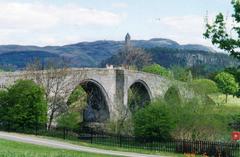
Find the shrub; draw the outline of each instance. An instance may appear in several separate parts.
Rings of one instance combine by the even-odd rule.
[[[10,87],[7,91],[1,92],[0,93],[0,102],[4,102],[0,107],[1,115],[2,113],[0,120],[3,122],[11,122],[15,124],[16,126],[14,127],[31,127],[35,126],[36,123],[46,123],[47,119],[47,103],[44,96],[44,90],[32,81],[30,80],[18,80],[15,84]]]
[[[218,88],[216,83],[214,81],[207,79],[196,79],[198,80],[193,80],[192,83],[190,83],[191,86],[195,92],[195,93],[203,95],[207,94],[211,94],[216,93],[218,92]]]
[[[181,105],[171,106],[171,112],[170,112],[174,118],[176,123],[176,127],[174,129],[171,133],[172,137],[176,139],[198,140],[208,140],[212,141],[218,139],[216,140],[221,140],[226,137],[224,136],[229,134],[228,129],[228,119],[227,119],[225,114],[222,114],[221,108],[217,106],[203,104],[199,99],[195,98],[188,102]]]
[[[170,76],[170,72],[165,68],[161,66],[158,64],[154,64],[147,66],[143,67],[142,71],[149,73],[155,74],[163,76],[168,77]]]
[[[79,114],[81,113],[73,112],[71,113],[67,112],[63,114],[57,119],[58,128],[59,127],[63,127],[71,129],[75,129],[79,127],[80,120],[79,119]]]
[[[142,109],[137,111],[134,115],[133,118],[134,128],[134,132],[136,136],[151,136],[157,137],[161,140],[167,140],[171,138],[170,133],[171,131],[174,127],[174,122],[172,118],[169,113],[169,111],[167,107],[167,104],[163,101],[156,101]]]

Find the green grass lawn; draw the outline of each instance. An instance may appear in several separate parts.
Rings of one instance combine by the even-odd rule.
[[[216,101],[216,104],[230,106],[236,106],[240,107],[240,98],[234,97],[231,95],[228,96],[228,100],[226,104],[225,99],[226,96],[223,94],[213,94],[209,96],[214,100],[215,103]]]
[[[114,156],[103,155],[93,154],[81,152],[65,150],[60,149],[56,149],[40,146],[22,143],[18,142],[14,142],[0,139],[0,157],[112,157]]]

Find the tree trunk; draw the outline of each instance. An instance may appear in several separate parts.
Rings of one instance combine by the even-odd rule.
[[[225,104],[226,103],[227,103],[228,98],[228,94],[226,94]]]
[[[54,112],[51,112],[51,114],[49,118],[48,129],[49,131],[51,128],[52,122],[53,120]]]

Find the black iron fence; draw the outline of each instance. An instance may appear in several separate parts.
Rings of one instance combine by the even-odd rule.
[[[37,135],[55,137],[72,140],[82,141],[86,142],[114,147],[120,147],[128,149],[140,149],[152,151],[170,152],[183,154],[185,153],[203,155],[211,157],[240,157],[240,144],[233,142],[221,142],[199,141],[177,140],[161,141],[160,138],[154,137],[138,137],[109,134],[103,132],[99,132],[88,129],[72,129],[63,127],[61,128],[55,128],[47,129],[46,125],[33,125],[29,127],[22,125],[4,124],[4,125],[0,123],[0,131],[16,132],[28,134],[33,134]]]

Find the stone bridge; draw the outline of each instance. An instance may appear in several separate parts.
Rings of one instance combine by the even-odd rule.
[[[121,114],[118,109],[120,107],[128,107],[128,93],[129,89],[138,90],[142,92],[141,98],[146,100],[152,100],[158,97],[163,97],[166,92],[170,86],[175,85],[181,85],[183,86],[178,88],[182,96],[187,97],[189,96],[189,92],[184,87],[184,83],[181,83],[167,79],[158,75],[151,74],[142,72],[122,69],[99,69],[87,68],[75,69],[75,68],[68,71],[67,77],[65,77],[63,81],[68,91],[66,98],[67,99],[75,88],[81,85],[88,94],[88,106],[85,112],[88,116],[85,117],[86,121],[97,122],[104,121],[108,119],[114,119]],[[24,79],[28,78],[29,73],[24,71],[20,72],[0,72],[0,87],[4,88],[12,84],[19,79]]]

